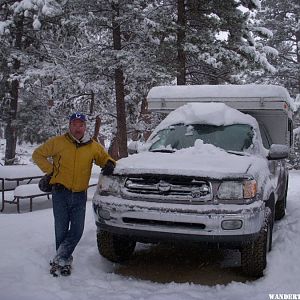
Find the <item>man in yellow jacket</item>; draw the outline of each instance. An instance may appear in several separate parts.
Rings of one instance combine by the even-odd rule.
[[[80,239],[84,230],[85,214],[87,195],[87,190],[93,163],[101,166],[103,175],[112,175],[115,166],[115,162],[100,144],[87,136],[86,131],[86,116],[80,113],[75,113],[71,115],[69,122],[69,131],[63,135],[51,138],[34,151],[32,157],[34,162],[38,165],[41,170],[47,174],[51,174],[52,195],[53,209],[55,225],[56,255],[51,263],[50,273],[54,276],[71,274],[71,264],[73,259],[72,254]]]

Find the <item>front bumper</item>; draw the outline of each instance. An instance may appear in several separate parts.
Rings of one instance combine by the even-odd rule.
[[[128,200],[110,196],[103,196],[95,195],[93,201],[93,205],[97,227],[102,230],[109,231],[116,234],[128,236],[136,241],[145,242],[154,242],[170,240],[184,240],[215,243],[239,243],[237,244],[248,242],[256,238],[263,225],[265,213],[265,205],[263,201],[257,201],[251,204],[239,205],[228,204],[208,205],[188,205]],[[233,228],[229,228],[224,224],[234,224]]]

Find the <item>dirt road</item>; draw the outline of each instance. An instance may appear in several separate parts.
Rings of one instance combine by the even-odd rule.
[[[193,245],[180,246],[176,245],[158,245],[142,246],[139,243],[139,248],[135,252],[131,259],[124,264],[120,265],[116,265],[115,273],[125,276],[133,277],[137,279],[148,280],[155,282],[162,283],[174,282],[179,283],[192,283],[211,286],[219,284],[227,284],[233,281],[238,282],[244,282],[253,280],[253,278],[246,277],[241,273],[240,266],[240,252],[232,250],[208,249]]]

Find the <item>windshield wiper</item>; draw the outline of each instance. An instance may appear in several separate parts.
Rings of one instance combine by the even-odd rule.
[[[244,152],[230,150],[226,150],[227,153],[233,154],[241,156],[243,156],[247,155],[248,157],[248,154]]]
[[[172,149],[153,149],[155,150],[150,150],[150,152],[155,152],[168,153],[172,153],[176,151]]]

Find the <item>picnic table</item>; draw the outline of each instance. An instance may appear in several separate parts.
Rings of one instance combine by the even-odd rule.
[[[20,199],[24,199],[28,198],[30,201],[30,211],[32,211],[32,202],[33,198],[44,196],[48,196],[48,200],[51,193],[43,192],[38,188],[37,179],[43,178],[44,174],[36,165],[13,165],[11,166],[0,166],[0,180],[1,182],[0,187],[2,202],[2,206],[0,211],[3,212],[6,203],[8,203],[17,205],[17,211],[20,212],[19,203]],[[93,166],[92,173],[89,183],[89,188],[97,185],[100,169],[98,166]],[[9,191],[14,191],[13,196],[9,198]]]
[[[5,203],[11,203],[18,204],[13,200],[9,200],[5,198],[5,194],[7,191],[11,191],[21,184],[29,184],[35,179],[39,179],[45,174],[35,165],[14,165],[10,166],[0,166],[0,173],[1,187],[0,185],[2,201],[1,213],[4,209]]]

